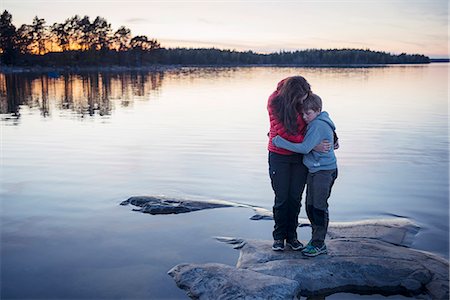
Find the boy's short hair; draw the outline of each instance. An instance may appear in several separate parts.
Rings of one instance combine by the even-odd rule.
[[[317,95],[313,93],[312,93],[303,101],[302,108],[304,111],[311,110],[315,111],[315,112],[323,110],[322,109],[322,102],[321,98]]]

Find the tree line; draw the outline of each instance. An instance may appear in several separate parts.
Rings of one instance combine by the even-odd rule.
[[[132,36],[130,29],[123,26],[114,31],[106,19],[97,16],[93,21],[87,16],[81,17],[77,15],[67,19],[62,23],[55,23],[51,25],[46,25],[46,21],[36,16],[31,24],[23,24],[17,29],[12,22],[12,15],[6,10],[0,15],[0,61],[1,65],[24,66],[50,66],[54,67],[75,66],[108,66],[112,65],[127,66],[141,66],[159,64],[198,65],[342,65],[357,64],[361,65],[372,64],[430,63],[430,58],[423,55],[411,55],[404,53],[398,55],[365,49],[311,49],[299,51],[283,51],[267,54],[256,53],[252,51],[246,51],[224,50],[213,48],[206,49],[178,48],[167,49],[162,47],[156,39],[151,39],[144,35]]]
[[[77,15],[67,19],[62,23],[55,23],[47,27],[45,20],[36,16],[33,20],[32,24],[24,24],[17,28],[12,24],[12,16],[9,12],[5,10],[0,17],[0,51],[3,64],[22,65],[27,65],[30,63],[48,63],[44,56],[55,54],[58,59],[57,64],[63,64],[69,62],[74,58],[74,53],[84,53],[86,57],[98,58],[96,54],[104,54],[108,52],[126,52],[131,50],[135,50],[143,52],[150,52],[161,47],[159,43],[156,39],[150,39],[146,36],[142,35],[132,37],[130,29],[123,26],[114,31],[106,19],[97,16],[92,22],[88,16],[81,17]],[[93,63],[90,61],[85,64]]]

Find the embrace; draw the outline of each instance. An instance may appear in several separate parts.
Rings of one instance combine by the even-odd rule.
[[[310,84],[301,76],[292,76],[279,82],[276,91],[270,95],[267,106],[270,122],[270,127],[268,147],[269,153],[268,161],[271,184],[275,195],[273,214],[275,223],[273,233],[273,250],[278,251],[284,250],[285,244],[294,250],[301,250],[305,256],[315,256],[328,253],[324,242],[329,220],[328,209],[328,200],[330,196],[332,187],[337,177],[337,164],[334,150],[339,147],[334,125],[327,112],[322,111],[322,101],[320,97],[312,92]],[[298,218],[301,206],[301,198],[306,185],[306,212],[312,228],[311,238],[306,246],[297,240]]]

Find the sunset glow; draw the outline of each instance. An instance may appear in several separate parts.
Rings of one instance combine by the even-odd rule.
[[[13,15],[13,23],[18,26],[31,23],[34,16],[45,19],[47,25],[62,21],[77,14],[81,16],[87,15],[92,19],[98,16],[106,18],[114,30],[122,26],[129,28],[133,36],[142,35],[157,39],[163,47],[213,47],[225,49],[248,50],[265,53],[283,50],[301,50],[315,48],[327,49],[334,48],[349,48],[368,49],[399,54],[404,52],[422,54],[432,57],[448,57],[448,2],[444,0],[420,1],[386,1],[341,1],[337,0],[319,1],[140,1],[68,1],[2,0],[2,10],[7,10]]]

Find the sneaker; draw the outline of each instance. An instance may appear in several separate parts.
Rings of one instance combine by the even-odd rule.
[[[272,250],[277,251],[283,251],[284,249],[284,240],[274,240],[274,242],[272,246]]]
[[[295,238],[296,239],[288,240],[286,243],[287,247],[288,246],[293,250],[300,250],[304,248],[304,245]]]
[[[316,247],[311,244],[310,243],[307,247],[302,250],[302,254],[306,256],[313,257],[317,256],[321,254],[325,254],[327,253],[327,249],[325,243],[324,245],[320,247]]]

